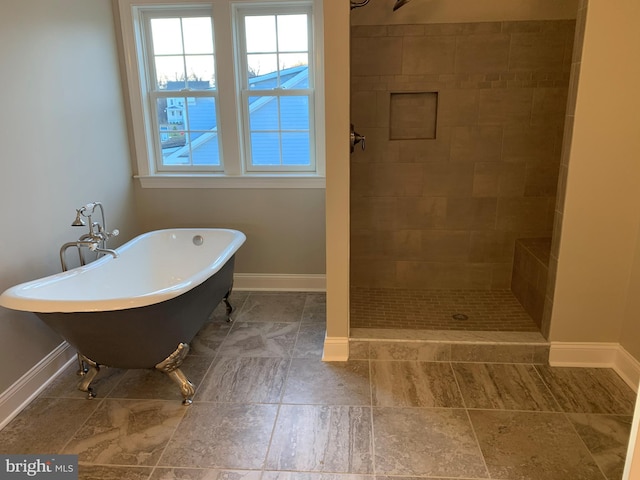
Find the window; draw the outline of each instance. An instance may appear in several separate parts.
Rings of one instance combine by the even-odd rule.
[[[146,10],[141,13],[146,35],[146,55],[147,61],[145,66],[152,137],[149,141],[153,144],[153,154],[156,172],[193,170],[216,171],[222,170],[217,124],[218,115],[212,18],[207,10],[168,11],[164,10]]]
[[[313,86],[309,63],[312,41],[309,9],[289,8],[276,13],[272,8],[255,7],[251,8],[238,8],[236,15],[239,54],[237,59],[239,63],[243,128],[246,167],[247,171],[305,171],[314,169],[312,153],[313,109]]]
[[[318,0],[247,3],[222,0],[173,5],[155,0],[119,0],[125,58],[133,60],[126,64],[135,149],[142,186],[189,186],[185,179],[198,178],[198,186],[226,186],[220,180],[234,180],[233,186],[257,186],[256,179],[284,179],[288,186],[324,186],[324,160],[320,146],[322,114],[316,106],[321,103],[321,90],[317,88],[320,65],[316,64],[318,39],[313,34],[320,29],[314,27],[313,3]]]

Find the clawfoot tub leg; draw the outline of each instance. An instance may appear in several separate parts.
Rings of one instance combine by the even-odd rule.
[[[80,367],[78,374],[82,376],[82,378],[78,385],[79,390],[87,393],[87,398],[90,399],[95,398],[95,394],[93,389],[90,385],[99,372],[100,368],[99,364],[78,353],[78,360]]]
[[[195,391],[195,387],[187,378],[179,368],[183,362],[189,351],[189,345],[185,343],[180,343],[175,351],[164,360],[155,366],[156,369],[164,373],[179,386],[182,395],[184,399],[182,403],[187,406],[192,404]]]
[[[230,297],[232,290],[233,286],[232,284],[229,290],[225,295],[223,298],[223,302],[224,302],[226,307],[227,323],[233,322],[232,321],[231,314],[233,310],[233,306],[230,304],[229,299],[229,295]]]

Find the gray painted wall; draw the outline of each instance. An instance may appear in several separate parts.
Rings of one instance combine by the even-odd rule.
[[[116,47],[110,0],[24,0],[4,5],[0,19],[0,63],[2,70],[0,97],[0,227],[1,231],[0,266],[0,291],[21,282],[60,272],[58,250],[64,242],[77,239],[86,230],[70,227],[77,207],[94,200],[102,201],[106,208],[108,227],[119,227],[122,234],[111,243],[116,245],[136,234],[134,201]],[[61,343],[61,339],[31,314],[0,308],[0,393],[6,389]]]

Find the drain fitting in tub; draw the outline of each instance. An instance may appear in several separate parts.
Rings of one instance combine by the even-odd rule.
[[[204,240],[204,238],[200,235],[195,235],[192,240],[193,244],[197,246],[199,246],[203,244]]]

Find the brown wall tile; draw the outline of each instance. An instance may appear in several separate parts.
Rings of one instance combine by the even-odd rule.
[[[479,34],[459,36],[457,38],[455,57],[455,73],[487,73],[504,72],[508,70],[509,59],[510,41],[511,36],[507,34],[497,33],[493,34]]]
[[[365,286],[419,288],[466,288],[499,289],[510,287],[515,244],[517,237],[550,235],[556,210],[555,193],[565,188],[558,174],[561,154],[569,149],[562,144],[570,62],[567,57],[573,45],[573,21],[548,21],[369,26],[352,28],[352,118],[359,133],[367,135],[367,149],[351,155],[351,229],[352,284]],[[391,95],[402,93],[413,95],[428,92],[438,93],[434,139],[389,139],[390,135],[403,137],[396,128],[406,129],[409,115],[395,122],[391,116]],[[423,128],[422,119],[415,119],[416,127]]]
[[[351,73],[354,75],[393,75],[402,73],[402,45],[403,39],[400,37],[357,37],[352,39],[351,44]]]
[[[402,73],[406,75],[416,74],[443,73],[450,73],[454,72],[454,60],[456,45],[456,41],[455,37],[447,36],[434,36],[412,37],[404,37],[404,47],[401,54]]]
[[[486,126],[465,126],[453,127],[452,131],[450,160],[453,162],[479,162],[500,161],[501,157],[502,143],[502,126]]]

